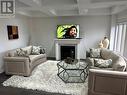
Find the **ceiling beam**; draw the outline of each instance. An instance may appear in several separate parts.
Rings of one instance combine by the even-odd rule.
[[[79,15],[86,15],[88,11],[88,7],[87,9],[86,5],[90,5],[90,0],[78,0],[78,7]],[[85,3],[85,7],[84,5]]]
[[[123,11],[127,9],[127,5],[123,5],[119,6],[116,6],[111,8],[111,14],[116,14]]]
[[[31,6],[31,7],[27,9],[27,8],[24,10],[36,9],[34,10],[38,9],[36,10],[40,11],[45,14],[51,16],[55,14],[52,14],[48,8],[42,7],[41,7],[40,3],[42,2],[39,0],[40,1],[32,0],[19,0],[19,1],[24,3],[30,6]],[[20,10],[22,9],[21,7]]]

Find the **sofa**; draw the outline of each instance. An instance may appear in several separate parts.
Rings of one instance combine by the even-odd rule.
[[[115,71],[108,70],[96,69],[90,69],[89,72],[88,87],[88,95],[127,95],[127,72]]]
[[[6,55],[5,53],[4,61],[5,69],[5,73],[9,75],[13,75],[13,74],[25,76],[30,76],[33,69],[38,65],[46,61],[47,59],[45,52],[45,51],[42,47],[38,46],[26,46],[28,47],[20,48],[16,49],[7,51]]]
[[[87,51],[87,60],[89,63],[90,69],[89,69],[88,86],[88,95],[127,95],[127,74],[126,70],[127,60],[125,57],[118,53],[107,49],[102,49],[104,48],[97,50],[94,51],[95,55],[92,52],[93,55],[90,54],[91,50],[89,51]],[[98,67],[94,66],[95,62],[96,59],[102,60],[100,59],[106,60],[110,59],[112,60],[112,64],[111,67]],[[94,57],[92,56],[94,55]]]
[[[126,67],[127,59],[125,57],[118,53],[107,49],[101,48],[95,49],[91,48],[90,50],[86,52],[86,60],[89,64],[89,68],[94,69],[103,69],[107,70],[120,71],[125,71],[127,66]]]

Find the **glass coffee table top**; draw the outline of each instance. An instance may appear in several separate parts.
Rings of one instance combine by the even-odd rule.
[[[69,64],[63,61],[62,61],[58,63],[57,64],[58,70],[58,74],[57,75],[66,83],[81,83],[85,82],[86,77],[87,79],[88,73],[88,64],[84,62],[82,62],[80,61],[75,64]]]

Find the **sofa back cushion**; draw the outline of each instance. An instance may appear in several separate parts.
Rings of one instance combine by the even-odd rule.
[[[118,56],[113,65],[113,70],[120,71],[125,71],[126,69],[126,63],[124,59],[120,56]]]
[[[24,55],[25,57],[26,55],[30,55],[31,53],[32,46],[28,46],[24,48],[18,48],[13,50],[9,50],[9,51],[7,51],[7,53],[5,54],[6,57],[15,57],[15,56],[21,56]],[[23,54],[23,53],[25,53]],[[20,53],[20,54],[19,54]],[[24,55],[25,54],[25,55]]]
[[[107,59],[112,59],[113,64],[115,61],[119,56],[113,51],[106,49],[101,49],[101,54],[100,52],[102,59],[109,60]]]
[[[100,58],[101,57],[100,54],[100,48],[94,49],[95,48],[90,48],[90,57],[95,58]]]
[[[113,70],[120,71],[124,71],[126,68],[126,63],[123,57],[122,57],[117,53],[113,51],[106,49],[101,49],[101,56],[102,58],[107,60],[108,59],[112,59],[112,66]]]
[[[101,49],[101,53],[100,53],[102,58],[106,60],[111,58],[111,53],[113,52],[107,49]]]
[[[11,50],[7,51],[8,52],[4,55],[7,57],[12,57],[17,56],[16,50]]]
[[[28,46],[20,49],[24,50],[22,51],[27,51],[27,54],[30,55],[32,50],[32,46]]]

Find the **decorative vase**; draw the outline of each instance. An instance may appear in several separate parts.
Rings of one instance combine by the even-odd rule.
[[[107,37],[104,37],[104,40],[102,41],[103,47],[107,49],[109,45],[109,41]]]
[[[102,40],[99,44],[99,48],[103,48]]]

